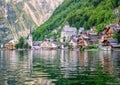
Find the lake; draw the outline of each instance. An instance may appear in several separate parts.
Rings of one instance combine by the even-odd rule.
[[[0,85],[120,85],[120,51],[78,51],[66,50],[62,50],[58,49],[58,50],[13,50],[1,50],[0,53]]]

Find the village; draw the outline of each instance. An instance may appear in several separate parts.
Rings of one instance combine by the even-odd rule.
[[[92,49],[96,48],[94,49],[99,49],[108,51],[113,50],[120,50],[120,45],[119,41],[115,38],[113,38],[113,35],[117,33],[120,33],[120,20],[119,22],[115,24],[111,24],[105,27],[104,28],[101,32],[97,33],[95,32],[96,28],[94,25],[90,30],[86,30],[82,27],[80,27],[78,31],[76,28],[72,27],[70,27],[68,23],[64,26],[61,32],[61,35],[59,39],[61,41],[59,42],[56,40],[52,38],[48,39],[49,38],[45,38],[44,41],[33,41],[31,32],[27,40],[24,41],[26,42],[32,47],[30,48],[35,50],[42,49],[51,49],[49,50],[61,48],[62,49],[69,49],[67,48],[74,49],[81,49],[88,48]],[[18,40],[13,40],[9,41],[9,42],[5,44],[5,48],[8,49],[15,49],[15,47],[18,42]]]

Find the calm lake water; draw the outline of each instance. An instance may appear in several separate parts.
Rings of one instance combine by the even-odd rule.
[[[60,49],[56,50],[39,50],[19,51],[9,51],[11,50],[0,51],[0,85],[120,85],[120,51],[116,51],[112,52],[108,51],[86,51],[82,52],[78,51],[62,50],[58,50]]]

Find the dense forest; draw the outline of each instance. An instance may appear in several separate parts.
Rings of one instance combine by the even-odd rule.
[[[54,12],[52,16],[50,17],[48,21],[47,21],[39,27],[33,32],[33,36],[34,40],[43,40],[45,36],[50,37],[54,35],[57,35],[52,32],[56,28],[61,27],[62,30],[62,27],[67,23],[65,22],[69,22],[70,26],[75,27],[78,29],[81,27],[84,27],[86,30],[91,28],[92,26],[96,26],[97,28],[96,32],[98,32],[103,29],[103,27],[111,23],[113,23],[119,20],[120,18],[120,0],[65,0]],[[57,34],[59,35],[60,33],[58,32]]]

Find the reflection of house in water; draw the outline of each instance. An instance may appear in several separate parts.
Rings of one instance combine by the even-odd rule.
[[[74,65],[72,66],[77,66],[78,62],[78,51],[70,51],[69,60],[69,62],[70,66]],[[74,70],[74,69],[73,68],[73,70]]]
[[[65,53],[65,50],[61,50],[61,54],[60,52],[61,55],[60,60],[62,68],[63,67],[67,65],[68,65],[68,55],[66,56],[64,56],[68,53]]]
[[[16,57],[16,51],[15,50],[11,51],[13,50],[6,50],[5,52],[6,62],[7,66],[8,65],[10,70],[14,70],[17,69],[18,65],[17,67],[18,63],[18,57]]]
[[[79,57],[79,62],[80,66],[88,66],[88,62],[87,64],[88,60],[88,56],[87,51],[82,52],[84,51],[80,52]]]
[[[80,52],[79,61],[80,66],[83,66],[88,67],[92,70],[94,70],[94,68],[96,65],[96,56],[93,50],[93,52],[91,51],[83,51],[85,52]]]
[[[89,51],[80,52],[78,51],[66,51],[62,50],[61,53],[61,59],[60,59],[62,67],[65,67],[60,70],[64,71],[65,75],[64,73],[64,77],[68,78],[73,77],[75,76],[73,75],[69,75],[72,73],[70,72],[74,72],[78,70],[80,71],[78,72],[82,72],[87,70],[87,68],[90,68],[88,69],[92,71],[95,70],[96,66],[96,62],[97,58],[95,54],[95,52]]]
[[[77,66],[78,60],[78,55],[77,51],[70,51],[66,50],[65,52],[65,50],[61,50],[61,54],[60,61],[62,66],[64,67],[68,67],[69,68],[73,66]],[[75,69],[70,69],[73,70]]]
[[[112,74],[113,72],[113,61],[111,55],[111,51],[100,51],[99,54],[99,58],[103,68],[105,72]]]
[[[4,56],[4,51],[2,49],[0,52],[0,69],[4,68],[5,67],[4,63],[5,63],[4,59],[5,61]]]
[[[33,64],[32,66],[33,61],[32,63],[33,59],[33,50],[29,50],[31,51],[28,51],[28,57],[26,58],[27,60],[26,59],[27,62],[26,63],[24,62],[26,64],[25,68],[27,72],[27,73],[31,73],[32,72],[32,68]]]
[[[78,55],[77,51],[61,50],[61,56],[60,54],[61,58],[60,56],[61,68],[62,66],[61,71],[64,71],[64,77],[67,78],[73,77],[74,76],[70,75],[72,71],[76,71],[77,70],[78,62]]]
[[[120,51],[113,51],[111,54],[113,61],[114,68],[113,69],[115,76],[120,79]]]
[[[49,60],[56,58],[57,54],[57,50],[40,50],[41,56],[42,58],[46,60],[51,59]]]
[[[29,81],[29,80],[25,82],[25,85],[55,85],[53,84],[52,84],[52,80],[47,79],[43,78],[34,78],[34,80]]]

